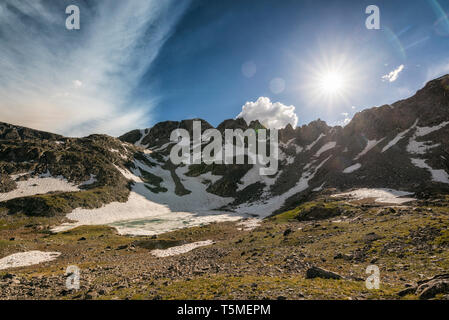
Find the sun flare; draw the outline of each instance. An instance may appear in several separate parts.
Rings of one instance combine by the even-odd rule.
[[[345,82],[345,78],[342,74],[335,72],[329,72],[322,75],[319,83],[320,89],[323,93],[332,95],[339,94],[344,90]]]

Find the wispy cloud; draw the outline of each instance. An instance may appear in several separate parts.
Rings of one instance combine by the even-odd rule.
[[[402,63],[399,67],[387,74],[383,76],[382,77],[383,81],[386,81],[393,82],[397,80],[400,73],[404,68],[404,66]]]
[[[81,31],[70,31],[65,29],[65,7],[74,1],[22,0],[3,0],[0,4],[0,46],[2,50],[0,57],[0,120],[31,127],[76,136],[97,132],[118,135],[130,129],[145,126],[149,120],[153,99],[152,95],[136,96],[134,91],[152,64],[176,23],[188,5],[188,1],[155,0],[139,1],[100,1],[93,5],[81,7]]]

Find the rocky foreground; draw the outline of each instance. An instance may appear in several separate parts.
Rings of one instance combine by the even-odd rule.
[[[329,197],[328,191],[323,191],[317,197],[292,210],[264,220],[259,224],[251,220],[242,225],[238,222],[219,223],[180,230],[155,237],[132,237],[118,235],[113,228],[102,226],[82,227],[54,235],[49,231],[52,225],[61,222],[60,218],[38,217],[0,213],[0,257],[32,250],[62,253],[55,260],[32,266],[0,270],[0,299],[449,299],[449,196],[441,194],[438,198],[424,199],[398,206],[377,203],[372,200],[350,200]],[[159,258],[152,254],[152,250],[173,247],[188,243],[211,240],[215,243],[185,253]],[[73,264],[81,269],[79,290],[67,290],[65,270]],[[365,279],[369,276],[365,271],[370,264],[380,268],[380,289],[367,289]]]

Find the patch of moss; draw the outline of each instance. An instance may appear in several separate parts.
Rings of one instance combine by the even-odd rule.
[[[270,220],[283,223],[294,220],[319,220],[328,218],[339,215],[343,210],[352,208],[340,201],[334,201],[328,202],[316,200],[317,201],[313,201],[307,202],[291,210],[281,213],[270,218]]]
[[[296,299],[304,297],[308,299],[348,299],[352,297],[362,296],[366,299],[399,299],[395,294],[397,289],[386,284],[382,286],[379,290],[367,290],[363,281],[316,279],[308,280],[299,275],[293,276],[279,276],[275,277],[247,275],[249,276],[229,276],[218,275],[214,276],[207,276],[189,280],[176,281],[165,286],[159,287],[158,294],[164,299],[177,299],[210,300],[218,297],[226,299],[237,299],[241,298],[243,293],[245,298],[252,299],[276,299],[281,292],[289,292],[287,298],[292,299]]]

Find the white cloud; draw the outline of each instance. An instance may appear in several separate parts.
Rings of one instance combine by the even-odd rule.
[[[404,66],[402,63],[399,67],[387,74],[383,76],[382,77],[383,81],[387,81],[392,82],[396,81],[400,73],[404,68]]]
[[[242,112],[236,118],[243,118],[248,123],[254,120],[258,120],[265,126],[269,128],[278,129],[284,128],[289,123],[295,128],[298,122],[298,118],[295,112],[295,106],[287,106],[279,102],[272,103],[268,97],[261,97],[255,102],[247,102],[242,108]]]
[[[37,0],[3,0],[0,4],[0,46],[2,51],[0,61],[0,121],[7,122],[68,135],[86,135],[92,133],[106,133],[117,136],[128,130],[148,125],[152,101],[159,98],[151,95],[151,88],[146,88],[146,96],[137,99],[134,91],[158,54],[173,28],[190,2],[173,0],[163,1],[156,0],[138,1],[100,1],[84,6],[80,3],[81,19],[81,31],[70,31],[65,28],[65,1],[60,2]]]

